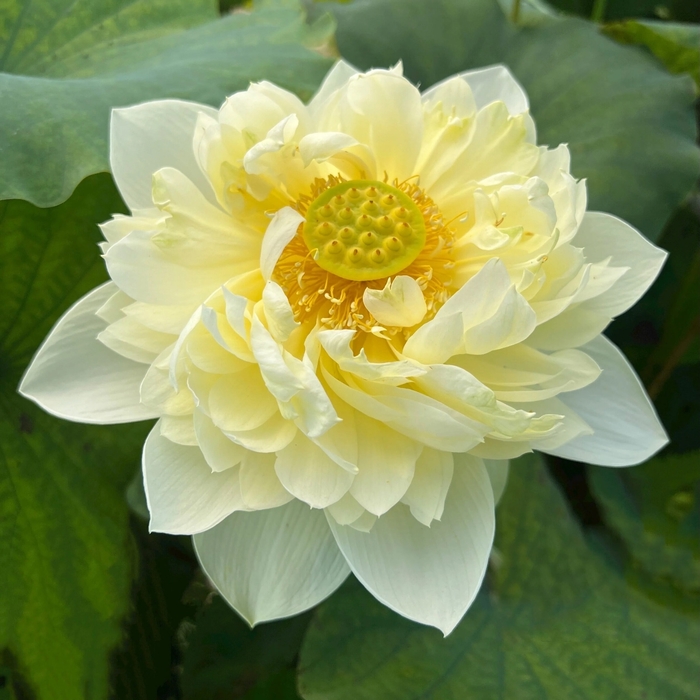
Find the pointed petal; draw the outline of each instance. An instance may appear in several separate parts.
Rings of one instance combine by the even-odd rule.
[[[414,476],[409,488],[402,498],[402,502],[409,506],[412,514],[418,521],[429,527],[434,519],[440,520],[444,509],[444,504],[453,476],[453,453],[428,448],[424,448],[416,463]]]
[[[349,526],[339,526],[331,516],[328,521],[340,548],[358,579],[378,600],[405,617],[440,629],[447,635],[452,631],[473,601],[482,582],[493,540],[495,519],[492,490],[486,470],[480,460],[473,460],[473,464],[455,470],[441,521],[434,521],[429,528],[418,522],[405,505],[399,505],[378,519],[369,533],[360,532]]]
[[[79,300],[62,316],[35,355],[20,384],[19,392],[53,415],[66,419],[86,423],[102,424],[132,422],[156,417],[157,413],[140,403],[139,388],[148,367],[117,354],[97,340],[97,336],[108,324],[95,314],[117,290],[113,283],[106,283]]]
[[[588,262],[599,262],[611,256],[610,267],[629,268],[611,287],[600,295],[585,302],[585,308],[612,317],[618,316],[629,308],[646,292],[658,275],[667,257],[667,252],[655,246],[646,239],[632,226],[612,215],[598,212],[587,212],[572,244],[578,247],[583,247]]]
[[[209,529],[218,523],[235,510],[243,508],[240,492],[238,469],[229,469],[220,473],[212,472],[199,448],[175,444],[161,435],[160,427],[157,423],[146,440],[143,453],[143,465],[144,485],[151,519],[149,526],[150,531],[174,534],[191,534]]]
[[[295,496],[314,508],[324,508],[339,500],[349,489],[353,480],[353,474],[339,466],[320,448],[302,434],[298,433],[286,448],[278,452],[275,468],[278,477],[286,489]]]
[[[246,451],[240,470],[240,483],[242,499],[249,510],[261,510],[278,507],[292,500],[293,496],[285,489],[275,472],[276,455],[272,454]]]
[[[180,100],[158,100],[126,108],[113,109],[110,130],[110,161],[113,175],[122,196],[132,211],[153,207],[152,196],[152,175],[163,167],[172,167],[182,172],[215,204],[215,199],[211,186],[201,170],[195,158],[193,146],[198,115],[204,113],[214,119],[218,117],[218,111],[207,106]]]
[[[195,550],[205,572],[230,605],[251,625],[269,620],[291,616],[313,607],[333,592],[347,577],[349,569],[332,536],[323,513],[309,508],[298,500],[277,508],[249,513],[235,513],[214,528],[194,537]]]
[[[506,488],[509,472],[510,460],[493,460],[485,459],[484,463],[490,479],[494,497],[494,505],[498,504]],[[463,457],[459,454],[454,461],[459,462],[458,457]]]
[[[575,411],[595,431],[590,435],[582,435],[555,449],[543,451],[565,458],[605,466],[629,466],[638,464],[648,459],[668,443],[668,437],[656,414],[655,410],[638,377],[620,350],[602,335],[581,348],[598,363],[602,370],[602,376],[592,384],[583,389],[559,396],[560,400]]]
[[[260,270],[265,280],[269,279],[282,252],[296,234],[297,229],[304,219],[298,212],[290,207],[284,207],[277,212],[265,232],[262,243],[260,257]]]

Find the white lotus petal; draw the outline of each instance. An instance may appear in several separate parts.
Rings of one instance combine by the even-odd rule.
[[[310,113],[316,115],[323,110],[329,100],[334,93],[345,86],[351,77],[360,72],[350,64],[341,58],[333,66],[324,79],[318,90],[311,100],[308,107]]]
[[[419,323],[424,317],[427,311],[427,307],[421,288],[413,278],[401,275],[387,281],[383,290],[377,290],[366,288],[363,297],[364,303],[368,310],[380,324],[385,326],[410,327]]]
[[[240,467],[240,484],[242,500],[250,510],[261,510],[278,507],[287,503],[293,499],[293,495],[286,490],[280,481],[275,471],[276,456],[272,454],[261,453],[246,451]]]
[[[249,513],[235,513],[214,528],[194,537],[195,550],[204,571],[224,597],[251,626],[269,620],[291,616],[313,607],[333,592],[347,577],[349,569],[333,538],[322,511],[312,510],[298,500],[277,508]]]
[[[111,350],[97,340],[97,336],[108,324],[95,313],[115,294],[116,286],[112,283],[107,283],[94,290],[74,304],[58,321],[35,355],[20,383],[19,392],[53,415],[78,422],[100,424],[132,422],[157,417],[158,413],[140,403],[139,388],[147,369],[146,365],[125,358]]]
[[[423,94],[424,99],[432,99],[433,95],[446,83],[458,77],[465,81],[471,89],[478,110],[495,101],[504,101],[511,115],[516,115],[529,111],[529,103],[526,93],[508,69],[502,65],[494,65],[488,67],[464,72],[440,82],[433,86]]]
[[[453,454],[429,448],[424,448],[416,463],[414,476],[409,488],[402,498],[402,502],[410,507],[412,515],[420,522],[429,527],[434,519],[440,520],[444,509],[444,503],[453,477]]]
[[[357,501],[369,512],[378,516],[384,514],[398,502],[406,492],[413,477],[416,461],[422,449],[421,445],[374,420],[356,411],[355,418],[358,434],[358,472],[353,481],[350,492]]]
[[[208,106],[180,100],[160,100],[124,108],[112,109],[110,130],[110,163],[116,183],[122,196],[132,211],[151,208],[153,204],[151,197],[152,175],[163,167],[172,167],[184,173],[213,204],[216,200],[210,184],[201,171],[194,155],[193,142],[198,116],[201,112],[216,120],[218,112]]]
[[[247,450],[229,439],[201,410],[197,409],[193,415],[193,425],[198,445],[210,469],[215,472],[222,472],[239,465],[246,455]]]
[[[151,515],[149,530],[153,532],[164,532],[172,534],[191,534],[207,530],[221,521],[233,511],[244,507],[240,494],[238,469],[231,469],[218,473],[212,471],[199,448],[179,445],[162,436],[158,423],[150,433],[144,446],[143,457],[144,486],[149,510]]]
[[[359,142],[353,137],[347,134],[340,132],[322,132],[305,135],[299,142],[299,149],[305,168],[313,161],[321,163],[336,155],[340,152],[353,146],[359,145]]]
[[[268,227],[263,238],[260,256],[260,270],[265,280],[269,280],[276,264],[284,249],[296,234],[297,229],[304,219],[298,212],[290,207],[284,207],[277,212]]]
[[[337,501],[347,492],[353,481],[353,474],[339,466],[323,451],[304,435],[298,433],[287,447],[277,453],[277,460],[275,464],[275,470],[281,482],[287,490],[297,498],[315,508],[324,508]]]
[[[580,436],[555,449],[544,450],[552,454],[583,462],[605,466],[628,466],[638,464],[648,459],[668,443],[668,437],[656,414],[653,406],[635,372],[619,349],[602,335],[581,348],[597,362],[602,369],[602,376],[592,384],[578,391],[563,395],[560,400],[580,415],[593,430],[593,434]]]
[[[360,532],[349,526],[338,525],[332,517],[327,518],[333,533],[354,574],[378,600],[405,617],[441,629],[446,636],[451,632],[474,600],[484,576],[494,536],[494,508],[492,488],[485,468],[478,459],[472,465],[455,469],[441,520],[433,522],[430,528],[418,522],[403,504],[397,506],[377,520],[369,533]]]
[[[490,479],[494,497],[494,504],[498,505],[506,487],[508,479],[510,460],[493,460],[485,459],[484,463]],[[459,465],[461,454],[455,457],[455,462]]]
[[[667,252],[655,246],[646,239],[634,228],[620,219],[609,214],[597,212],[587,212],[572,244],[583,247],[587,261],[596,262],[610,258],[610,267],[629,268],[618,281],[602,294],[586,302],[585,308],[612,317],[618,316],[629,308],[646,292],[658,275],[667,257]]]

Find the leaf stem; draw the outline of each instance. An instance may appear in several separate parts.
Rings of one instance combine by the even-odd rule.
[[[514,0],[512,10],[511,17],[513,24],[517,24],[519,19],[520,11],[521,0]]]
[[[700,334],[700,317],[697,317],[690,326],[685,335],[671,353],[667,359],[664,365],[649,386],[648,391],[650,398],[655,399],[660,393],[675,368],[683,358],[686,352],[693,342],[696,336]]]
[[[607,0],[594,0],[591,16],[591,20],[598,23],[603,22],[605,15]]]

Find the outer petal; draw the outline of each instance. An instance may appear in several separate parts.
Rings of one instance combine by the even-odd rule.
[[[38,351],[24,375],[19,388],[21,394],[32,400],[48,412],[61,418],[86,423],[102,424],[132,422],[154,417],[158,414],[140,403],[139,387],[147,369],[146,365],[127,359],[109,349],[97,340],[97,335],[106,328],[107,322],[96,315],[96,311],[105,304],[116,291],[114,283],[107,283],[94,290],[74,304],[57,323]]]
[[[323,513],[310,509],[298,500],[277,508],[249,513],[235,513],[214,528],[194,537],[195,549],[203,569],[224,597],[250,625],[268,620],[291,616],[314,606],[333,592],[349,574],[349,569],[332,536]]]
[[[510,460],[490,460],[486,459],[484,463],[490,479],[493,491],[495,504],[497,506],[506,488],[509,472]],[[459,465],[459,458],[464,456],[459,454],[454,461]]]
[[[144,485],[151,519],[149,526],[150,531],[178,534],[192,534],[211,528],[236,509],[243,509],[240,493],[238,469],[228,469],[223,472],[212,472],[199,448],[179,445],[170,441],[161,435],[160,427],[157,423],[144,444],[143,459]]]
[[[569,459],[605,466],[631,466],[645,461],[667,444],[668,438],[638,377],[620,350],[605,337],[601,336],[582,347],[602,368],[602,376],[592,384],[578,391],[562,395],[558,398],[586,421],[594,431],[592,435],[582,435],[555,449],[544,451]]]
[[[331,516],[328,521],[338,544],[356,576],[375,597],[390,608],[410,619],[439,628],[447,635],[452,631],[473,601],[482,582],[493,540],[495,521],[492,489],[486,470],[480,461],[476,460],[468,467],[455,469],[441,521],[434,521],[430,529],[418,522],[404,505],[399,505],[378,519],[369,533],[360,532],[349,526],[339,526]]]
[[[164,167],[172,167],[184,173],[207,197],[212,203],[216,201],[210,184],[202,172],[195,158],[193,144],[198,115],[203,112],[216,120],[218,111],[205,105],[179,100],[159,100],[112,111],[110,134],[110,161],[113,174],[120,192],[131,210],[152,208],[152,174]]]
[[[585,302],[585,308],[613,317],[617,316],[627,310],[646,292],[658,275],[667,257],[667,253],[649,242],[634,228],[620,219],[609,214],[597,212],[589,212],[585,216],[573,242],[576,247],[583,247],[588,262],[599,262],[611,256],[610,266],[629,268],[621,278],[609,289],[599,296]]]
[[[471,90],[478,110],[495,101],[504,101],[511,115],[517,115],[529,110],[528,98],[524,90],[506,67],[502,65],[496,65],[488,67],[461,73],[457,76],[468,83]],[[430,98],[432,93],[442,85],[455,77],[453,76],[436,84],[424,93],[424,99]]]

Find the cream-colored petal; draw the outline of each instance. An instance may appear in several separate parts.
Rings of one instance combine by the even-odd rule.
[[[194,156],[193,139],[198,116],[201,112],[216,119],[217,111],[208,106],[180,100],[157,100],[126,108],[112,109],[110,129],[110,163],[115,180],[122,196],[132,211],[152,207],[151,188],[153,173],[168,166],[179,170],[192,180],[211,202],[215,201],[211,186],[201,171]]]
[[[165,415],[160,418],[159,424],[162,436],[177,444],[189,446],[197,446],[198,442],[194,426],[193,415],[176,416]]]
[[[157,424],[149,435],[144,446],[143,459],[144,484],[149,511],[151,515],[149,530],[153,532],[166,532],[172,534],[191,534],[207,530],[218,523],[235,510],[243,508],[240,493],[238,470],[232,469],[219,473],[212,472],[205,460],[199,448],[183,446],[171,442],[161,435],[160,428]]]
[[[340,548],[357,578],[378,600],[405,617],[441,629],[446,636],[451,632],[474,600],[484,577],[493,540],[495,521],[492,489],[483,463],[476,461],[471,467],[455,469],[442,517],[429,528],[417,521],[402,503],[377,520],[369,533],[359,532],[350,526],[339,526],[331,516],[328,521]]]
[[[259,427],[274,415],[278,410],[277,403],[267,389],[257,368],[252,365],[250,370],[230,375],[221,376],[212,386],[209,396],[209,410],[212,420],[222,431],[229,432],[251,430]]]
[[[369,512],[379,516],[391,509],[405,495],[413,477],[416,461],[422,449],[421,445],[374,420],[358,412],[355,416],[359,438],[358,449],[358,472],[354,478],[350,491],[354,498]]]
[[[269,280],[282,252],[296,234],[298,227],[305,220],[298,212],[290,207],[284,207],[275,214],[267,229],[263,238],[260,256],[260,270],[265,280]]]
[[[604,337],[600,336],[582,348],[602,367],[602,375],[597,381],[585,388],[562,396],[561,400],[585,420],[593,430],[592,434],[578,437],[555,449],[545,450],[552,454],[579,461],[606,466],[626,466],[638,464],[650,458],[668,443],[668,437],[642,384],[631,366],[619,349]]]
[[[200,410],[195,410],[193,417],[193,425],[198,445],[210,469],[215,472],[223,472],[239,465],[246,455],[246,449],[233,442],[213,423],[211,419]]]
[[[411,327],[419,323],[424,317],[427,312],[427,308],[423,293],[419,285],[413,278],[403,275],[399,275],[392,280],[388,280],[383,290],[377,290],[366,288],[363,295],[363,301],[368,310],[377,321],[384,326]]]
[[[628,268],[616,283],[602,294],[585,303],[585,308],[612,317],[618,316],[629,308],[646,292],[658,275],[667,257],[667,253],[646,240],[636,229],[620,219],[609,214],[588,211],[574,239],[574,245],[583,247],[587,261],[596,262],[610,258],[610,267]]]
[[[333,592],[347,577],[349,569],[333,538],[323,513],[295,500],[281,507],[248,513],[235,513],[213,529],[195,536],[194,541],[195,550],[204,571],[225,599],[251,626],[269,620],[295,615],[316,605]]]
[[[290,493],[314,508],[324,508],[339,500],[349,489],[353,480],[353,475],[338,465],[310,440],[302,434],[298,433],[294,440],[286,447],[277,453],[277,460],[275,464],[275,470],[281,482]]]
[[[416,463],[414,476],[409,488],[402,498],[402,502],[410,507],[411,513],[418,521],[429,527],[434,520],[441,520],[445,501],[453,476],[453,454],[429,448],[424,448]]]
[[[287,503],[293,499],[293,495],[286,490],[280,481],[275,471],[276,456],[272,454],[261,453],[246,451],[240,467],[240,484],[242,500],[249,510],[261,510],[278,507]]]
[[[95,314],[116,292],[114,283],[107,283],[94,290],[74,304],[58,321],[37,352],[21,380],[19,392],[53,415],[69,420],[99,424],[133,422],[154,417],[159,413],[140,403],[139,387],[146,373],[146,366],[120,356],[97,340],[97,336],[108,324]]]

